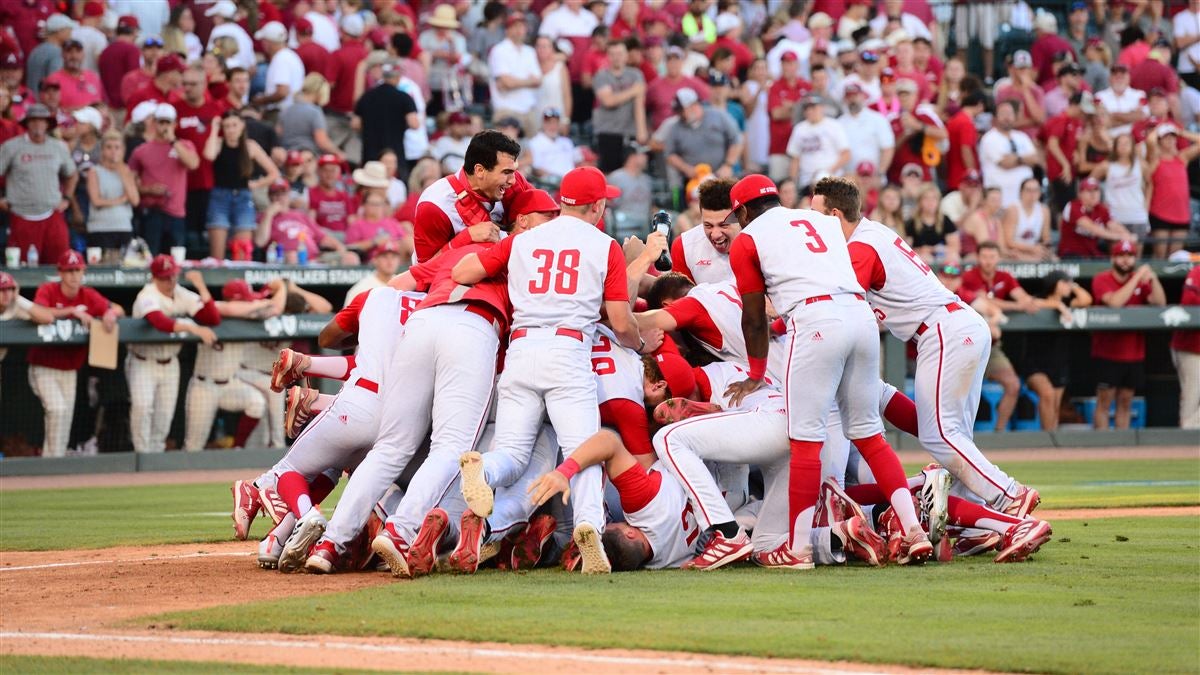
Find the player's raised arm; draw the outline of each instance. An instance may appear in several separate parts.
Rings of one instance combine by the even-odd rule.
[[[530,486],[527,491],[536,505],[542,505],[555,495],[561,493],[564,505],[568,502],[570,491],[569,483],[571,478],[584,469],[603,463],[610,478],[621,474],[632,466],[637,465],[637,460],[622,444],[620,437],[610,430],[602,429],[585,441],[561,464],[553,471],[546,473]]]

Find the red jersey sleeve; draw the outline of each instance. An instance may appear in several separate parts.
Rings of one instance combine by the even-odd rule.
[[[478,254],[480,262],[482,263],[486,272],[489,277],[496,275],[507,267],[515,237],[510,236],[504,239],[497,245],[491,246],[489,249]]]
[[[626,513],[630,513],[639,511],[649,504],[658,493],[661,483],[662,477],[660,473],[652,470],[648,471],[638,463],[611,479],[620,496],[622,508]]]
[[[423,262],[429,260],[454,238],[453,226],[447,214],[431,202],[421,202],[416,209],[414,219],[414,246],[418,262]]]
[[[351,334],[358,334],[359,330],[359,317],[370,291],[364,291],[355,296],[347,306],[337,312],[334,317],[334,322],[344,331]]]
[[[985,289],[985,285],[981,274],[976,267],[963,273],[961,278],[962,280],[961,284],[962,288],[977,294]]]
[[[435,261],[430,261],[411,266],[408,271],[419,286],[428,286],[433,282],[437,265]]]
[[[196,323],[207,326],[215,326],[220,324],[221,317],[214,301],[210,299],[192,316]]]
[[[735,277],[739,293],[745,294],[765,291],[765,281],[761,269],[755,243],[751,237],[744,232],[734,239],[730,252],[730,261]]]
[[[98,318],[107,311],[111,305],[110,301],[95,289],[90,287],[83,287],[81,290],[81,298],[88,308],[88,312],[94,317]]]
[[[153,327],[160,332],[169,333],[173,332],[175,321],[160,310],[156,310],[147,313],[144,318]]]
[[[875,249],[866,243],[856,241],[848,243],[848,249],[857,279],[862,287],[867,290],[880,290],[886,282],[886,271]]]
[[[719,349],[723,344],[722,334],[703,305],[693,297],[684,297],[663,309],[675,319],[679,330],[687,331],[702,341]]]
[[[654,452],[650,439],[649,426],[645,408],[637,403],[627,399],[612,399],[599,405],[601,424],[616,429],[622,440],[623,445],[634,455],[647,455]]]
[[[55,285],[52,281],[38,287],[33,300],[36,304],[47,307],[53,307],[55,303],[52,291]]]
[[[612,240],[609,248],[607,270],[604,282],[604,301],[628,301],[627,275],[623,253],[616,241]]]
[[[1183,305],[1200,305],[1200,267],[1195,267],[1189,273],[1185,280],[1180,302]]]
[[[1110,272],[1105,272],[1094,277],[1092,283],[1092,290],[1095,305],[1106,305],[1105,296],[1119,289],[1122,286]]]
[[[675,239],[672,243],[670,249],[672,260],[672,271],[683,275],[694,281],[694,277],[687,265],[682,238]]]

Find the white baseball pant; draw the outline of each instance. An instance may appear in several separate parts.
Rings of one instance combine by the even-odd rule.
[[[1178,349],[1172,349],[1171,354],[1178,373],[1180,385],[1180,396],[1179,427],[1185,429],[1193,429],[1200,428],[1200,354]]]
[[[590,345],[572,337],[557,334],[554,328],[528,329],[525,336],[510,343],[498,387],[497,423],[495,449],[482,455],[487,483],[495,488],[514,484],[523,473],[530,461],[536,437],[546,413],[557,436],[565,458],[600,429],[595,378],[590,365]],[[603,468],[597,465],[583,470],[570,480],[575,524],[589,523],[602,532],[604,525]]]
[[[174,356],[165,363],[160,363],[155,359],[140,359],[131,354],[126,359],[126,373],[131,399],[130,421],[132,442],[137,453],[165,452],[165,441],[171,426],[177,400],[179,384],[179,362]]]
[[[284,436],[284,424],[286,408],[285,393],[272,391],[270,387],[271,374],[243,364],[236,377],[257,389],[266,400],[266,413],[261,422],[251,434],[247,446],[278,448],[287,446]]]
[[[990,504],[1004,504],[1016,494],[1017,482],[993,464],[980,452],[973,439],[973,427],[979,404],[983,377],[991,347],[990,331],[985,321],[973,311],[945,312],[939,320],[917,339],[915,389],[919,439],[928,452],[966,488]]]
[[[65,370],[30,364],[28,375],[31,388],[41,401],[44,411],[44,436],[42,457],[63,457],[66,453],[73,418],[78,374],[77,370]]]
[[[458,472],[458,456],[475,448],[487,417],[499,342],[495,327],[481,316],[465,310],[465,305],[442,305],[413,313],[386,369],[380,393],[383,400],[401,403],[383,407],[374,446],[348,481],[325,536],[341,550],[362,528],[375,504],[412,459],[433,426],[429,456],[441,458],[425,476],[415,475],[407,490],[405,502],[415,492],[421,493],[409,503],[426,505],[417,517],[418,526],[428,509],[433,507]]]
[[[184,449],[188,451],[198,451],[203,450],[211,432],[213,422],[218,410],[241,412],[252,418],[262,419],[266,409],[266,401],[259,391],[245,382],[233,378],[222,383],[206,377],[202,380],[199,376],[193,376],[189,383],[185,405],[186,415]]]

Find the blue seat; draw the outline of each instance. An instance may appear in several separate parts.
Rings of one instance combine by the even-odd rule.
[[[1030,389],[1023,383],[1019,393],[1018,406],[1010,422],[1009,429],[1015,431],[1037,431],[1041,430],[1040,419],[1039,397],[1035,392]],[[1032,406],[1032,417],[1020,417],[1021,409],[1020,399],[1025,399],[1029,400]]]
[[[1131,417],[1130,428],[1135,429],[1146,428],[1146,405],[1145,398],[1141,396],[1135,396],[1131,404]],[[1080,413],[1088,425],[1093,425],[1096,403],[1096,397],[1079,397],[1072,399],[1072,403]],[[1115,424],[1115,410],[1116,406],[1114,401],[1110,408],[1109,428],[1113,428]]]
[[[994,431],[998,405],[1003,396],[1003,387],[996,382],[985,381],[982,386],[980,402],[981,402],[981,412],[986,405],[989,415],[979,414],[973,428],[973,432]]]

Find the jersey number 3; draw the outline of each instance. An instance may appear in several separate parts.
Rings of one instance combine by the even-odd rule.
[[[826,245],[811,223],[805,220],[797,220],[790,223],[791,227],[800,227],[804,228],[806,236],[811,240],[806,245],[809,250],[814,253],[825,253],[828,249]]]
[[[580,251],[576,249],[563,250],[558,252],[548,249],[537,249],[532,252],[533,257],[540,261],[535,278],[529,281],[529,293],[537,295],[548,293],[551,289],[551,279],[553,276],[553,291],[557,294],[570,295],[575,293],[578,286]]]

